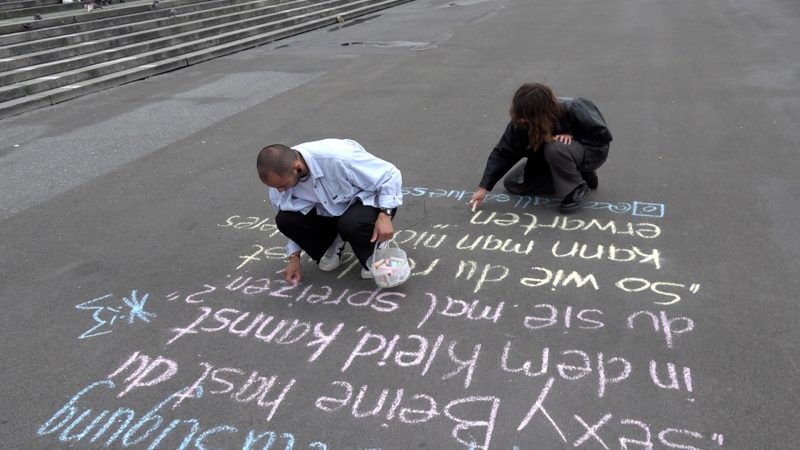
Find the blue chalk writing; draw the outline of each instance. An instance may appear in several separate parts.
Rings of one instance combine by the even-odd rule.
[[[92,316],[95,322],[95,325],[82,333],[78,339],[87,339],[96,336],[110,333],[114,330],[104,328],[112,328],[118,319],[126,319],[129,325],[134,323],[137,318],[145,323],[149,323],[151,318],[156,317],[156,314],[145,310],[144,308],[149,296],[146,292],[140,299],[136,290],[132,290],[130,296],[123,297],[121,301],[122,305],[115,307],[107,305],[100,305],[99,303],[107,299],[113,299],[114,295],[110,293],[76,305],[76,309],[93,311]],[[127,313],[123,311],[126,306],[129,309]]]
[[[664,217],[664,204],[636,202],[636,200],[633,204],[633,210],[632,214],[636,216],[652,217],[656,217],[660,218]]]
[[[72,397],[46,421],[37,430],[37,435],[42,438],[53,435],[61,442],[103,443],[104,447],[116,446],[129,447],[150,444],[147,448],[154,449],[171,435],[177,439],[181,439],[179,449],[195,448],[200,450],[209,448],[211,444],[206,442],[212,435],[223,434],[242,443],[241,450],[270,449],[276,444],[276,448],[293,449],[308,448],[327,449],[327,444],[316,440],[310,441],[305,446],[297,447],[295,435],[287,432],[279,433],[273,431],[259,432],[250,429],[244,437],[237,427],[227,424],[221,424],[206,428],[198,419],[191,418],[169,420],[162,412],[166,405],[176,398],[189,396],[191,388],[185,388],[170,395],[139,417],[135,410],[122,406],[112,413],[108,409],[95,413],[100,408],[80,406],[89,394],[107,392],[117,387],[112,380],[102,380],[89,384]],[[194,392],[194,398],[202,397],[199,392]]]
[[[626,202],[606,202],[589,200],[583,205],[583,209],[606,210],[616,214],[628,214],[638,217],[644,217],[663,218],[665,213],[665,205],[660,203],[634,201]],[[498,194],[488,193],[484,199],[485,203],[504,203],[509,204],[516,208],[522,208],[546,206],[559,206],[561,199],[537,196],[526,196],[507,194]],[[473,191],[424,187],[402,187],[403,195],[409,197],[444,198],[460,201],[471,199]]]

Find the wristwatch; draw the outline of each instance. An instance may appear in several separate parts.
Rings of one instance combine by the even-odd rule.
[[[378,208],[379,210],[379,212],[381,212],[391,217],[392,215],[392,209],[390,208]]]

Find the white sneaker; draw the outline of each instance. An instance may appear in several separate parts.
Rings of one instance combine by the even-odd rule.
[[[318,264],[320,270],[328,272],[329,271],[333,271],[341,265],[342,254],[344,249],[345,243],[339,235],[337,235],[330,247],[321,258]]]
[[[366,269],[361,269],[360,278],[363,279],[373,279],[374,277],[371,271],[370,271]]]

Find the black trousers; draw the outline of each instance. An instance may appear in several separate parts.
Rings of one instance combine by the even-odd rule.
[[[297,244],[314,260],[318,262],[333,242],[338,234],[344,241],[349,243],[355,255],[366,270],[368,258],[374,253],[374,243],[370,242],[379,211],[376,207],[366,206],[358,201],[346,210],[341,216],[335,217],[319,216],[314,208],[307,214],[291,211],[279,211],[275,220],[279,231]],[[394,209],[392,217],[397,213]]]
[[[572,140],[570,144],[563,144],[557,141],[545,144],[512,169],[504,178],[504,186],[511,193],[519,195],[554,195],[561,198],[565,197],[583,182],[582,172],[591,172],[601,165],[605,161],[591,163],[591,167],[587,167],[585,163],[587,149],[579,142]]]

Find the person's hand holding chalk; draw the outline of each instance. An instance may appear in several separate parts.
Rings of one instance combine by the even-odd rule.
[[[298,284],[302,279],[302,269],[300,259],[300,252],[296,252],[289,257],[289,261],[286,267],[283,271],[285,279],[285,281],[294,285]]]
[[[486,188],[480,187],[477,191],[473,193],[472,197],[468,204],[470,207],[472,212],[475,212],[484,199],[487,192]]]

